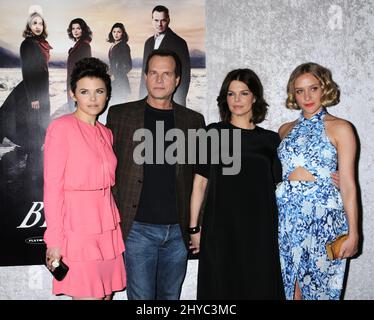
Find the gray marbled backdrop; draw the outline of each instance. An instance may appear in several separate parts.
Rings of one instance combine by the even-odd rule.
[[[364,238],[362,255],[351,261],[346,291],[345,299],[374,299],[374,221],[373,217],[374,201],[374,172],[372,168],[374,155],[374,136],[372,131],[374,124],[374,0],[318,0],[314,1],[304,0],[230,0],[206,0],[206,30],[208,102],[208,123],[219,120],[215,101],[222,81],[227,72],[234,68],[249,67],[258,74],[264,85],[266,98],[270,106],[268,118],[261,126],[276,131],[282,123],[295,119],[298,115],[298,111],[289,111],[284,106],[288,78],[293,69],[301,63],[311,61],[319,63],[331,69],[335,80],[341,88],[341,101],[339,105],[328,109],[332,114],[349,120],[356,128],[360,139],[361,147],[359,166],[359,181],[363,209],[362,216],[362,226]]]

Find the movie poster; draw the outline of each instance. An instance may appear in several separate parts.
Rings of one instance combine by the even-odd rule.
[[[205,16],[204,1],[198,0],[172,1],[122,0],[99,0],[33,1],[21,0],[13,2],[0,2],[2,16],[0,23],[0,253],[0,266],[31,265],[44,263],[45,246],[43,239],[45,227],[43,200],[43,153],[45,129],[52,120],[64,114],[75,111],[67,94],[68,56],[76,52],[74,35],[68,36],[69,23],[74,19],[79,18],[83,20],[92,32],[91,40],[87,40],[91,55],[109,63],[113,43],[107,41],[113,26],[122,24],[128,36],[127,44],[129,48],[125,73],[126,89],[117,91],[110,105],[143,98],[140,88],[144,47],[146,40],[154,35],[154,26],[152,22],[152,9],[157,5],[165,5],[169,10],[170,21],[169,28],[187,42],[190,59],[190,79],[186,98],[186,106],[206,115],[205,104],[206,81],[205,64]],[[22,44],[25,39],[23,35],[29,15],[35,11],[41,13],[45,21],[48,35],[39,55]],[[113,61],[111,66],[112,80],[119,79],[121,75],[115,76]],[[107,111],[98,119],[105,124]]]

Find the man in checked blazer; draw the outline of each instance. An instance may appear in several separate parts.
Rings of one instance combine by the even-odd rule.
[[[169,27],[170,20],[168,7],[159,5],[152,9],[152,25],[154,29],[154,34],[146,40],[143,53],[143,63],[139,94],[140,99],[144,98],[147,94],[147,89],[145,83],[144,72],[146,64],[147,58],[154,49],[166,49],[174,51],[178,56],[181,61],[182,67],[180,82],[178,87],[173,97],[174,102],[186,107],[186,98],[189,90],[191,69],[189,52],[187,44],[185,40],[172,31]]]
[[[162,162],[166,149],[174,142],[158,140],[160,132],[164,134],[171,129],[178,129],[182,131],[186,140],[185,147],[188,143],[188,129],[197,129],[205,127],[204,118],[201,114],[175,103],[172,99],[172,95],[180,80],[181,63],[175,52],[160,49],[152,52],[148,57],[145,72],[145,79],[148,95],[145,99],[111,107],[108,114],[107,125],[113,132],[114,140],[113,147],[118,160],[116,175],[116,183],[113,193],[121,215],[123,233],[126,246],[125,261],[127,276],[127,294],[129,299],[154,300],[152,299],[175,300],[179,299],[182,285],[186,271],[189,242],[189,223],[190,201],[194,171],[194,164],[173,163]],[[153,139],[151,145],[145,143],[148,137],[144,136],[144,142],[134,141],[134,133],[143,128],[152,134]],[[145,155],[150,150],[152,162],[139,163],[136,153],[142,143],[145,147]],[[161,148],[161,153],[156,148]]]

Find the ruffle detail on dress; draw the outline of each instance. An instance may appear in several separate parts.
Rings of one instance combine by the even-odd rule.
[[[112,260],[102,261],[76,262],[65,259],[66,264],[69,266],[69,270],[65,278],[61,281],[53,280],[53,294],[63,294],[74,297],[89,297],[102,298],[116,291],[120,291],[124,289],[126,285],[126,274],[124,266],[123,256],[121,255]]]
[[[120,255],[124,252],[125,248],[120,226],[118,224],[115,229],[103,232],[102,234],[83,234],[79,232],[70,231],[66,231],[61,252],[62,256],[71,261],[98,261],[111,260]]]

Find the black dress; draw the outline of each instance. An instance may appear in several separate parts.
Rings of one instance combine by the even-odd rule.
[[[130,48],[128,44],[122,40],[118,43],[113,46],[109,51],[109,58],[111,74],[114,76],[114,80],[112,82],[112,97],[110,101],[111,105],[116,104],[127,102],[127,100],[131,92],[129,80],[127,74],[131,71],[132,67],[131,53]]]
[[[238,175],[222,175],[222,168],[232,166],[223,164],[211,165],[198,165],[196,169],[198,174],[209,178],[208,191],[202,225],[202,231],[199,262],[197,299],[284,299],[278,250],[277,231],[277,211],[275,197],[275,183],[281,179],[281,168],[276,152],[280,140],[277,133],[256,126],[253,130],[240,129],[223,122],[211,125],[207,128],[217,128],[221,133],[223,129],[237,129],[241,130],[241,169]]]

